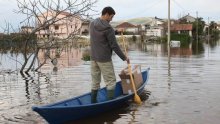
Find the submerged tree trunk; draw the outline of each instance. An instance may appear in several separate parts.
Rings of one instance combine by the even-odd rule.
[[[41,64],[33,71],[38,71],[38,69],[40,69],[45,63],[46,65],[46,59],[44,59],[43,63],[39,63]]]
[[[32,61],[29,67],[26,71],[27,72],[29,72],[31,68],[32,68],[35,61],[38,55],[39,49],[40,48],[37,48],[36,53],[35,53]]]
[[[28,60],[25,53],[24,55],[23,53],[24,59],[24,61],[20,70],[20,72],[23,72],[28,62]]]

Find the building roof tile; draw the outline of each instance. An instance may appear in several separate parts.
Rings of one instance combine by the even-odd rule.
[[[192,29],[192,24],[175,24],[171,25],[171,26],[170,30],[173,31],[181,31],[185,30],[186,32],[186,30],[191,31]]]
[[[127,22],[124,22],[116,26],[116,28],[135,28],[138,27],[132,24]]]

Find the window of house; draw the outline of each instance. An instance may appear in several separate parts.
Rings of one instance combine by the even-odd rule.
[[[59,28],[59,26],[55,26],[55,30],[58,30]]]
[[[44,29],[49,30],[49,26],[48,26]]]

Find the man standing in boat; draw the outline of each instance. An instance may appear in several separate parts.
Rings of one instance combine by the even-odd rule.
[[[124,61],[130,62],[129,61],[129,60],[122,51],[119,46],[116,40],[115,33],[114,29],[112,28],[110,24],[109,24],[115,14],[114,8],[110,7],[106,7],[102,10],[102,14],[101,17],[96,19],[90,23],[90,29],[89,27],[90,32],[91,52],[91,74],[92,78],[91,95],[91,102],[93,103],[97,102],[97,92],[100,87],[101,78],[101,74],[102,74],[107,88],[107,96],[109,100],[114,98],[114,91],[116,83],[116,79],[113,65],[111,57],[112,57],[112,51],[113,51]]]

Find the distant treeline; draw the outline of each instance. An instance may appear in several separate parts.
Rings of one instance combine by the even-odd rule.
[[[33,46],[35,43],[37,38],[36,35],[31,36],[28,34],[16,33],[13,33],[9,34],[0,34],[0,51],[2,52],[6,51],[5,52],[9,50],[14,51],[20,51],[24,50],[25,44],[28,39],[29,41],[27,45],[29,49],[30,46]]]

